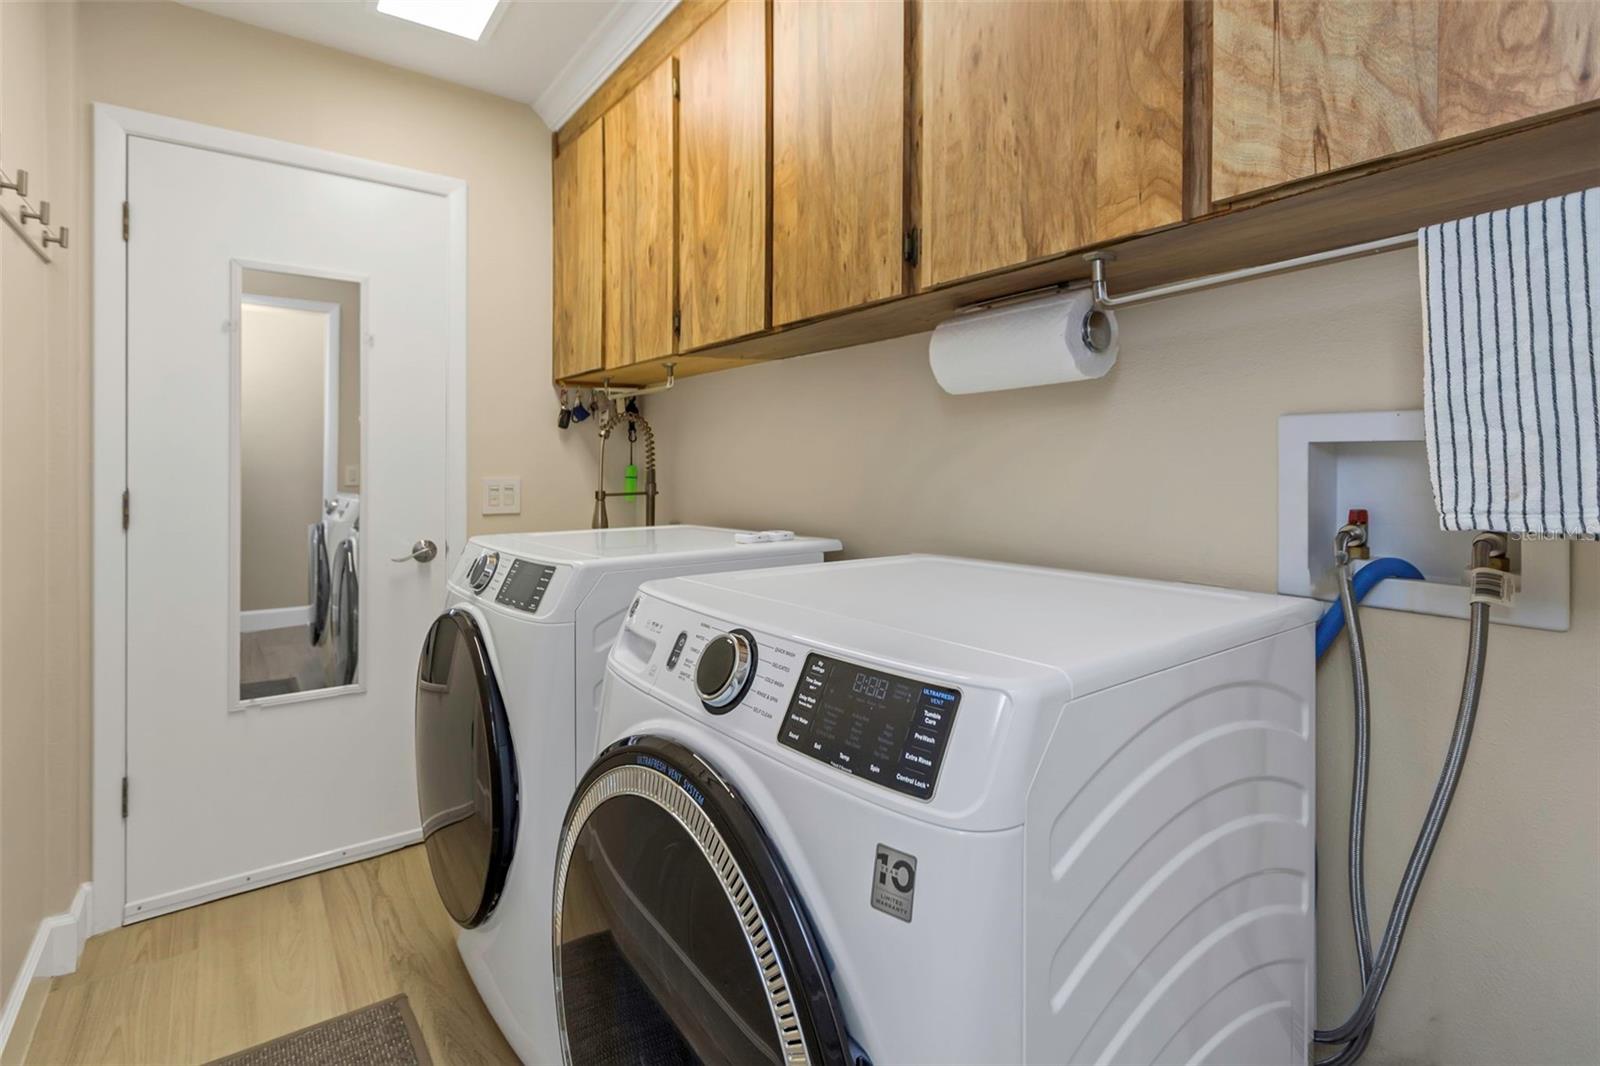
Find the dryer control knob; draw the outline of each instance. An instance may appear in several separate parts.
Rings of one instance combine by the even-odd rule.
[[[756,655],[754,642],[750,635],[740,630],[712,638],[701,653],[696,668],[696,685],[697,693],[708,710],[724,713],[740,700],[747,690],[754,671]]]

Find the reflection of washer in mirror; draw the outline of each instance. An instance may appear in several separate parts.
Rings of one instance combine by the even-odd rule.
[[[238,544],[239,699],[245,701],[289,697],[358,683],[359,554],[356,537],[361,508],[361,290],[360,283],[245,267],[239,277],[238,332]]]

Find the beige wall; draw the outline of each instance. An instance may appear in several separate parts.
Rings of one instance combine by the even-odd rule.
[[[315,312],[246,304],[241,313],[240,434],[240,610],[250,611],[307,605],[308,525],[320,521],[323,496],[324,421],[323,400],[327,384],[327,315]]]
[[[841,537],[852,555],[932,551],[1269,590],[1276,581],[1276,419],[1282,413],[1419,407],[1420,322],[1414,257],[1403,252],[1127,310],[1119,365],[1103,381],[968,397],[941,394],[928,371],[925,335],[692,380],[646,404],[661,436],[665,517],[796,530]],[[1600,604],[1600,544],[1575,544],[1572,629],[1564,634],[1494,626],[1481,717],[1467,772],[1413,919],[1367,1062],[1382,1063],[1570,1063],[1595,1061],[1600,1035]],[[1369,881],[1376,921],[1382,921],[1446,746],[1464,660],[1464,622],[1373,610],[1367,614],[1374,670],[1376,755],[1369,826]],[[1322,668],[1319,686],[1320,996],[1324,1021],[1341,1017],[1356,995],[1343,869],[1350,746],[1348,664],[1342,644]]]
[[[359,493],[359,477],[348,478],[348,468],[360,466],[361,332],[359,283],[262,270],[245,270],[241,279],[244,293],[336,304],[340,310],[339,358],[340,362],[337,485],[340,492]]]
[[[84,665],[87,642],[87,529],[82,519],[87,455],[86,377],[77,353],[79,291],[70,253],[57,253],[55,265],[44,265],[8,230],[0,229],[0,512],[0,996],[7,995],[41,917],[67,909],[84,872],[79,831],[83,796],[87,789],[87,675]],[[30,172],[30,201],[51,200],[57,221],[72,224],[76,165],[71,106],[74,71],[68,12],[45,5],[0,3],[0,160],[9,172],[22,167]],[[3,200],[15,212],[16,197],[6,192]]]

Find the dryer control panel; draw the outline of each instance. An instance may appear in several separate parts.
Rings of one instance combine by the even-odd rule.
[[[808,655],[777,735],[780,743],[811,757],[921,800],[931,797],[961,696],[959,690],[933,685],[813,652]]]

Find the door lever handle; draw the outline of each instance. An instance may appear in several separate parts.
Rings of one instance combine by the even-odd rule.
[[[392,559],[393,562],[401,562],[414,561],[420,563],[427,563],[436,557],[438,550],[436,545],[433,541],[426,539],[420,539],[412,547],[409,553]]]

